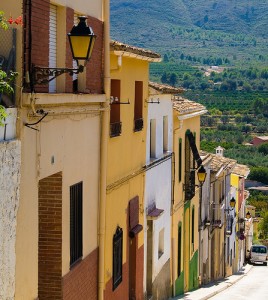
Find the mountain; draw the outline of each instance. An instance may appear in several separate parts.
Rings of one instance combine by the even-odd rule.
[[[151,49],[160,52],[161,54],[168,53],[173,55],[176,60],[181,53],[188,55],[206,57],[213,55],[216,56],[224,56],[231,60],[244,61],[257,61],[261,56],[263,61],[263,57],[268,60],[267,50],[268,38],[268,5],[267,0],[161,0],[111,0],[111,37],[122,42]]]

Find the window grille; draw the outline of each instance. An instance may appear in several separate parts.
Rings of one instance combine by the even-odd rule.
[[[70,266],[71,266],[75,263],[82,258],[82,223],[82,199],[83,184],[84,183],[80,182],[70,187]]]
[[[135,81],[135,93],[134,112],[134,132],[141,131],[143,128],[143,113],[142,109],[143,105],[143,82],[141,81]]]
[[[113,137],[120,136],[122,131],[122,122],[116,122],[114,123],[110,123],[110,137]]]
[[[135,119],[134,122],[134,132],[137,132],[142,130],[143,128],[143,118],[138,118],[140,119]]]
[[[116,232],[113,237],[113,290],[115,290],[122,281],[122,261],[123,251],[122,253],[123,247],[123,229],[118,226],[116,230]]]

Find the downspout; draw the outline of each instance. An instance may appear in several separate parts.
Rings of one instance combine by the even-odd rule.
[[[175,154],[173,151],[172,156],[172,164],[171,177],[172,185],[171,187],[172,191],[171,198],[172,196],[171,207],[171,236],[173,236],[174,224],[174,201],[175,201],[174,197],[175,179]],[[175,247],[174,242],[175,238],[174,237],[170,240],[172,240],[171,248],[172,254],[171,252],[172,264],[172,270],[171,274],[172,278],[172,283],[173,291],[172,296],[175,296],[176,294],[176,286],[175,281],[176,275],[175,256]]]
[[[107,181],[106,183],[107,169],[107,156],[109,125],[109,115],[110,83],[110,0],[103,0],[102,4],[103,6],[103,16],[102,16],[104,24],[104,91],[106,95],[106,100],[103,105],[104,111],[102,115],[101,134],[101,146],[100,175],[100,194],[99,217],[99,263],[98,286],[98,300],[104,300],[104,294],[105,284],[104,279],[105,244],[106,212],[106,189]]]

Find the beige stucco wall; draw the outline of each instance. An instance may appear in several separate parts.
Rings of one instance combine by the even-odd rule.
[[[44,110],[49,112],[48,116],[36,126],[38,132],[22,125],[26,122],[35,122],[39,118],[27,118],[27,114],[31,114],[31,110],[26,108],[21,113],[21,137],[23,141],[22,150],[22,165],[21,198],[20,207],[18,215],[18,226],[16,246],[17,261],[16,268],[16,299],[36,299],[38,292],[38,181],[41,179],[61,171],[63,175],[62,218],[62,275],[64,276],[69,270],[70,265],[69,220],[70,213],[69,208],[70,195],[69,190],[70,186],[83,180],[83,258],[97,248],[97,231],[99,190],[100,136],[100,118],[101,112],[97,103],[86,103],[86,99],[90,99],[91,95],[76,95],[76,104],[67,104],[68,100],[73,100],[74,95],[57,95],[57,97],[39,94],[38,99],[39,103],[49,103],[61,102],[65,99],[66,104],[54,105],[43,104]],[[100,103],[105,100],[103,95],[95,96],[91,96],[96,102],[96,96]]]
[[[16,236],[17,218],[17,214],[19,203],[20,194],[19,185],[20,181],[21,143],[17,141],[0,142],[0,299],[14,299],[15,287],[15,265],[16,261],[15,246]]]
[[[89,1],[75,0],[77,1],[69,0],[57,0],[55,1],[51,1],[55,4],[69,7],[74,9],[75,12],[80,13],[87,14],[91,16],[95,17],[99,19],[102,19],[102,12],[103,0],[93,0]]]

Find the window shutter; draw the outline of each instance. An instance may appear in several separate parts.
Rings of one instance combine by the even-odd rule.
[[[52,68],[56,68],[56,58],[57,54],[56,50],[57,36],[57,6],[53,5],[50,5],[50,9],[49,26],[49,67]],[[49,82],[49,92],[51,93],[55,93],[56,91],[56,81],[55,79]]]

